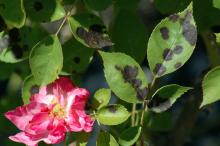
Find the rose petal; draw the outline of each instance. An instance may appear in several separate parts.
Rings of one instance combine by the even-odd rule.
[[[35,103],[37,102],[31,102],[30,104],[18,107],[15,110],[9,111],[6,113],[5,114],[6,118],[7,118],[21,130],[25,130],[25,128],[31,119],[33,118],[34,114],[38,113],[47,106],[43,105],[45,104]]]
[[[11,139],[11,140],[16,142],[23,143],[28,146],[38,146],[38,144],[37,143],[41,140],[32,140],[30,136],[29,138],[29,136],[24,133],[26,132],[21,132],[13,136],[10,136],[9,139]]]

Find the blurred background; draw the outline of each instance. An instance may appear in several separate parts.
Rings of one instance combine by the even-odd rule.
[[[113,2],[101,11],[96,11],[90,10],[90,12],[98,16],[103,20],[106,27],[114,44],[113,48],[104,48],[102,49],[117,51],[126,53],[136,59],[142,66],[148,78],[152,78],[149,70],[146,57],[147,41],[154,27],[164,18],[170,14],[181,11],[192,1],[190,0],[119,0]],[[146,115],[145,128],[150,133],[152,141],[145,145],[166,146],[220,146],[220,102],[211,105],[199,110],[199,104],[201,97],[194,97],[189,94],[185,94],[182,98],[179,99],[171,109],[166,112],[159,114],[150,113]],[[212,68],[220,64],[220,45],[216,43],[214,33],[220,32],[220,10],[214,6],[212,0],[194,0],[194,16],[196,21],[199,34],[197,44],[193,55],[185,65],[177,71],[161,78],[156,84],[157,87],[170,83],[174,83],[186,86],[198,87],[205,73]],[[21,96],[22,86],[24,80],[30,73],[28,59],[14,64],[9,63],[0,62],[0,146],[18,146],[23,144],[15,143],[9,140],[8,136],[17,133],[19,130],[4,117],[5,112],[23,104]],[[103,72],[103,67],[101,59],[96,51],[92,51],[91,55],[85,55],[83,49],[79,52],[74,52],[76,55],[73,59],[72,79],[81,87],[87,88],[91,92],[91,97],[98,88],[108,87]],[[82,46],[75,44],[68,44],[68,40],[71,39],[70,29],[65,25],[60,34],[60,38],[63,44],[63,48],[77,48]],[[41,23],[43,33],[55,33],[62,20],[51,23]],[[19,39],[19,31],[15,29],[8,35],[15,39]],[[79,2],[77,6],[81,12],[88,7],[84,2]],[[73,0],[67,0],[64,8],[68,9],[72,6]],[[90,145],[94,145],[92,139],[96,138],[98,128],[93,132]],[[22,36],[20,38],[26,42],[31,41],[32,37]],[[18,58],[22,56],[20,50],[13,51],[14,55]],[[0,12],[0,28],[5,27]],[[111,102],[113,103],[118,100],[113,98]],[[0,47],[3,40],[0,38]],[[29,31],[35,31],[31,27]],[[25,50],[25,44],[21,47]],[[120,126],[114,128],[120,130]]]

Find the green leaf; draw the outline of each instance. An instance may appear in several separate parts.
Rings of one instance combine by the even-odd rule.
[[[36,85],[36,83],[32,75],[31,75],[27,77],[26,78],[23,83],[22,90],[22,96],[23,102],[24,104],[28,104],[29,102],[29,98],[30,100],[31,95],[39,92],[39,87],[40,86]]]
[[[59,0],[24,0],[24,3],[26,11],[28,16],[32,21],[41,22],[49,22],[61,19],[62,18],[66,15],[63,6],[61,5]]]
[[[167,112],[159,113],[156,114],[151,112],[146,112],[145,115],[145,121],[144,121],[146,128],[152,131],[157,132],[165,132],[169,131],[173,128],[175,123],[174,122],[172,114],[170,112],[166,111]]]
[[[114,7],[117,11],[117,8],[119,10],[123,10],[121,9],[125,10],[128,10],[135,11],[140,0],[128,0],[130,1],[126,0],[115,0],[114,2],[113,0]]]
[[[117,142],[113,136],[107,132],[103,131],[100,131],[97,141],[97,146],[119,146]]]
[[[73,36],[81,43],[87,47],[94,48],[101,48],[112,45],[112,43],[107,34],[105,33],[106,29],[102,22],[100,18],[94,15],[87,13],[83,14],[75,15],[73,17],[69,17],[68,19],[69,25],[71,29]]]
[[[13,64],[3,63],[5,62],[0,62],[0,70],[1,68],[0,75],[0,80],[5,80],[9,78],[13,72],[14,70],[14,65]]]
[[[113,50],[117,52],[121,52],[125,53],[130,56],[136,60],[140,63],[143,61],[146,55],[147,41],[146,39],[147,35],[147,31],[143,23],[136,13],[133,12],[128,10],[119,10],[115,15],[114,20],[113,18],[112,24],[110,28],[110,32],[113,44]]]
[[[98,90],[97,90],[94,95],[94,99],[99,103],[98,109],[103,108],[101,107],[105,106],[109,103],[111,96],[111,91],[112,90],[103,88]]]
[[[134,127],[131,127],[122,132],[119,137],[119,144],[123,146],[132,146],[138,139],[141,133],[141,130],[142,128],[138,126]]]
[[[202,107],[209,104],[213,103],[219,100],[220,98],[220,92],[219,88],[220,84],[220,66],[217,67],[208,72],[205,76],[202,83],[203,93],[203,101],[200,107]]]
[[[154,4],[157,9],[164,14],[175,13],[181,11],[185,9],[185,7],[187,7],[191,1],[192,0],[179,0],[181,1],[177,0],[154,0]]]
[[[213,0],[213,6],[216,8],[220,9],[220,1],[218,0]]]
[[[85,4],[90,8],[97,11],[101,11],[105,9],[112,4],[112,0],[84,0]]]
[[[111,105],[104,107],[99,110],[98,111],[96,117],[97,115],[97,119],[101,124],[108,125],[117,125],[122,123],[128,119],[130,115],[126,108],[124,106],[120,105]]]
[[[185,64],[185,62],[189,59],[193,52],[196,44],[197,38],[197,32],[195,22],[193,18],[192,11],[192,5],[190,5],[187,9],[180,13],[172,15],[167,18],[166,18],[159,23],[153,31],[149,40],[148,47],[147,56],[150,68],[153,73],[154,73],[155,77],[160,77],[166,74],[168,74],[175,71]]]
[[[189,90],[193,88],[189,87],[185,87],[174,84],[172,84],[164,86],[159,89],[154,93],[153,97],[148,104],[149,109],[157,113],[159,113],[165,111],[169,108],[175,103],[177,99],[181,97],[181,95],[182,95]]]
[[[85,72],[88,67],[90,62],[91,62],[94,51],[94,49],[89,48],[83,45],[76,40],[75,39],[71,39],[65,43],[62,48],[63,48],[64,60],[63,69],[65,72],[72,73],[72,72],[77,73],[81,73]]]
[[[8,26],[11,27],[21,28],[24,24],[25,23],[26,15],[23,4],[23,0],[1,0],[0,3],[0,13],[3,18]]]
[[[30,55],[30,59],[29,61],[31,70],[35,80],[37,84],[41,85],[45,85],[50,83],[54,81],[58,76],[58,75],[61,71],[63,64],[63,55],[61,45],[57,36],[53,36],[53,35],[47,37],[37,44],[32,50]]]
[[[146,98],[148,90],[147,87],[148,87],[148,83],[145,75],[143,71],[137,62],[132,58],[122,53],[109,53],[101,52],[102,51],[99,52],[102,57],[104,64],[104,69],[105,77],[110,88],[119,98],[127,102],[132,103],[140,103]]]

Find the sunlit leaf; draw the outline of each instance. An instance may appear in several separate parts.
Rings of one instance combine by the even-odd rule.
[[[149,109],[157,113],[159,113],[165,111],[171,107],[176,101],[179,98],[186,92],[193,88],[188,87],[184,87],[179,85],[174,84],[170,84],[162,87],[155,92],[152,98],[148,104]]]
[[[126,108],[121,105],[110,105],[102,108],[98,111],[96,117],[97,115],[97,119],[101,124],[108,125],[117,125],[122,123],[127,120],[130,115]]]
[[[135,60],[128,56],[122,53],[109,53],[101,52],[102,51],[99,52],[102,57],[104,64],[104,69],[105,77],[110,88],[119,98],[127,102],[134,103],[139,103],[143,101],[146,97],[148,92],[148,83],[145,75],[143,71],[139,65]]]
[[[1,0],[0,3],[0,13],[1,15],[4,19],[6,23],[9,27],[14,27],[19,28],[23,26],[25,22],[26,16],[26,15],[23,4],[23,0]]]
[[[30,67],[34,78],[37,84],[42,85],[44,85],[50,83],[56,79],[61,71],[63,64],[63,55],[61,45],[57,36],[48,36],[40,42],[32,49],[29,62],[30,62]]]
[[[153,31],[149,40],[148,47],[147,56],[150,68],[156,77],[160,77],[167,74],[175,71],[185,64],[188,59],[189,59],[193,52],[197,41],[197,32],[195,22],[193,18],[192,7],[192,3],[187,9],[180,13],[171,15],[160,22]]]
[[[94,100],[96,100],[97,101],[99,105],[98,104],[98,109],[102,108],[102,107],[107,105],[108,104],[111,97],[111,91],[112,90],[103,88],[98,90],[97,90],[94,95]]]
[[[200,107],[202,107],[209,104],[213,103],[219,100],[220,100],[220,89],[219,91],[220,83],[220,68],[219,66],[215,68],[208,72],[204,78],[202,83],[203,93],[203,101]]]

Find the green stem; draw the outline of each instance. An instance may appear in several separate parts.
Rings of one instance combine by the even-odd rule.
[[[136,108],[136,104],[133,104],[132,109],[131,122],[132,128],[135,124],[135,120]]]

